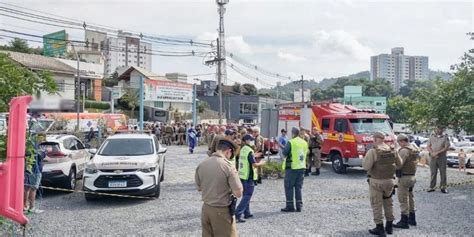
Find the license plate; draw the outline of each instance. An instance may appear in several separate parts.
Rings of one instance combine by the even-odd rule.
[[[110,188],[123,188],[127,187],[127,181],[109,181],[108,186]]]

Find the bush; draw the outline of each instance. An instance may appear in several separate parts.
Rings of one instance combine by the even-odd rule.
[[[280,162],[272,161],[270,161],[263,166],[263,176],[269,179],[276,179],[284,177],[284,171]]]
[[[85,108],[90,108],[97,109],[106,110],[110,109],[110,104],[106,102],[87,101],[87,99],[85,103]]]

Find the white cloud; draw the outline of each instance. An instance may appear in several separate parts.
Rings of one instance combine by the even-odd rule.
[[[449,24],[453,25],[457,25],[464,26],[468,24],[468,21],[466,20],[454,18],[452,19],[450,19],[446,21]]]
[[[243,36],[241,35],[231,35],[226,37],[226,49],[227,51],[239,54],[252,54],[253,52],[252,47],[245,41]],[[218,33],[204,32],[197,37],[197,40],[214,40],[218,37]]]
[[[279,51],[278,54],[278,56],[279,58],[289,62],[295,62],[306,61],[307,59],[305,57],[296,55],[291,53],[287,53]]]
[[[341,54],[344,56],[348,56],[358,60],[367,60],[373,53],[372,49],[358,41],[354,36],[347,32],[343,30],[327,31],[322,30],[314,33],[314,45],[317,49],[323,53],[330,54],[336,54],[333,56],[340,56]]]
[[[244,39],[242,35],[237,35],[239,36],[232,36],[226,37],[226,50],[237,53],[244,54],[252,54],[253,52],[251,47]]]

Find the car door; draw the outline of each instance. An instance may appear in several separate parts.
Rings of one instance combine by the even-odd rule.
[[[160,145],[158,140],[156,136],[154,134],[153,137],[155,145],[156,152],[158,160],[158,165],[160,168],[160,176],[163,171],[164,167],[164,154],[161,154],[159,153],[160,149]]]
[[[77,140],[74,138],[69,138],[65,140],[64,145],[65,143],[65,148],[68,149],[68,153],[69,151],[71,161],[75,164],[77,170],[75,171],[77,172],[81,171],[81,167],[79,166],[81,157],[81,153],[77,148]]]
[[[85,165],[88,161],[89,157],[89,155],[83,143],[77,139],[74,138],[77,150],[77,157],[76,164],[78,168],[78,171],[82,171],[85,167]]]

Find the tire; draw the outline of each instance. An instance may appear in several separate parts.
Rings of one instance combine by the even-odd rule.
[[[68,189],[75,190],[77,180],[77,176],[76,172],[75,167],[71,167],[69,174],[65,181],[64,186],[64,188]]]
[[[332,167],[335,172],[335,173],[340,174],[344,174],[347,172],[346,165],[344,165],[343,160],[340,154],[338,153],[333,153],[331,156]]]
[[[99,197],[99,196],[95,194],[87,193],[85,193],[84,196],[86,201],[89,202],[94,201],[100,198]]]
[[[153,196],[155,199],[158,199],[160,195],[160,183],[159,181],[155,187],[155,190]]]
[[[165,164],[163,164],[163,169],[160,175],[160,179],[159,182],[163,182],[164,181],[165,173]]]

